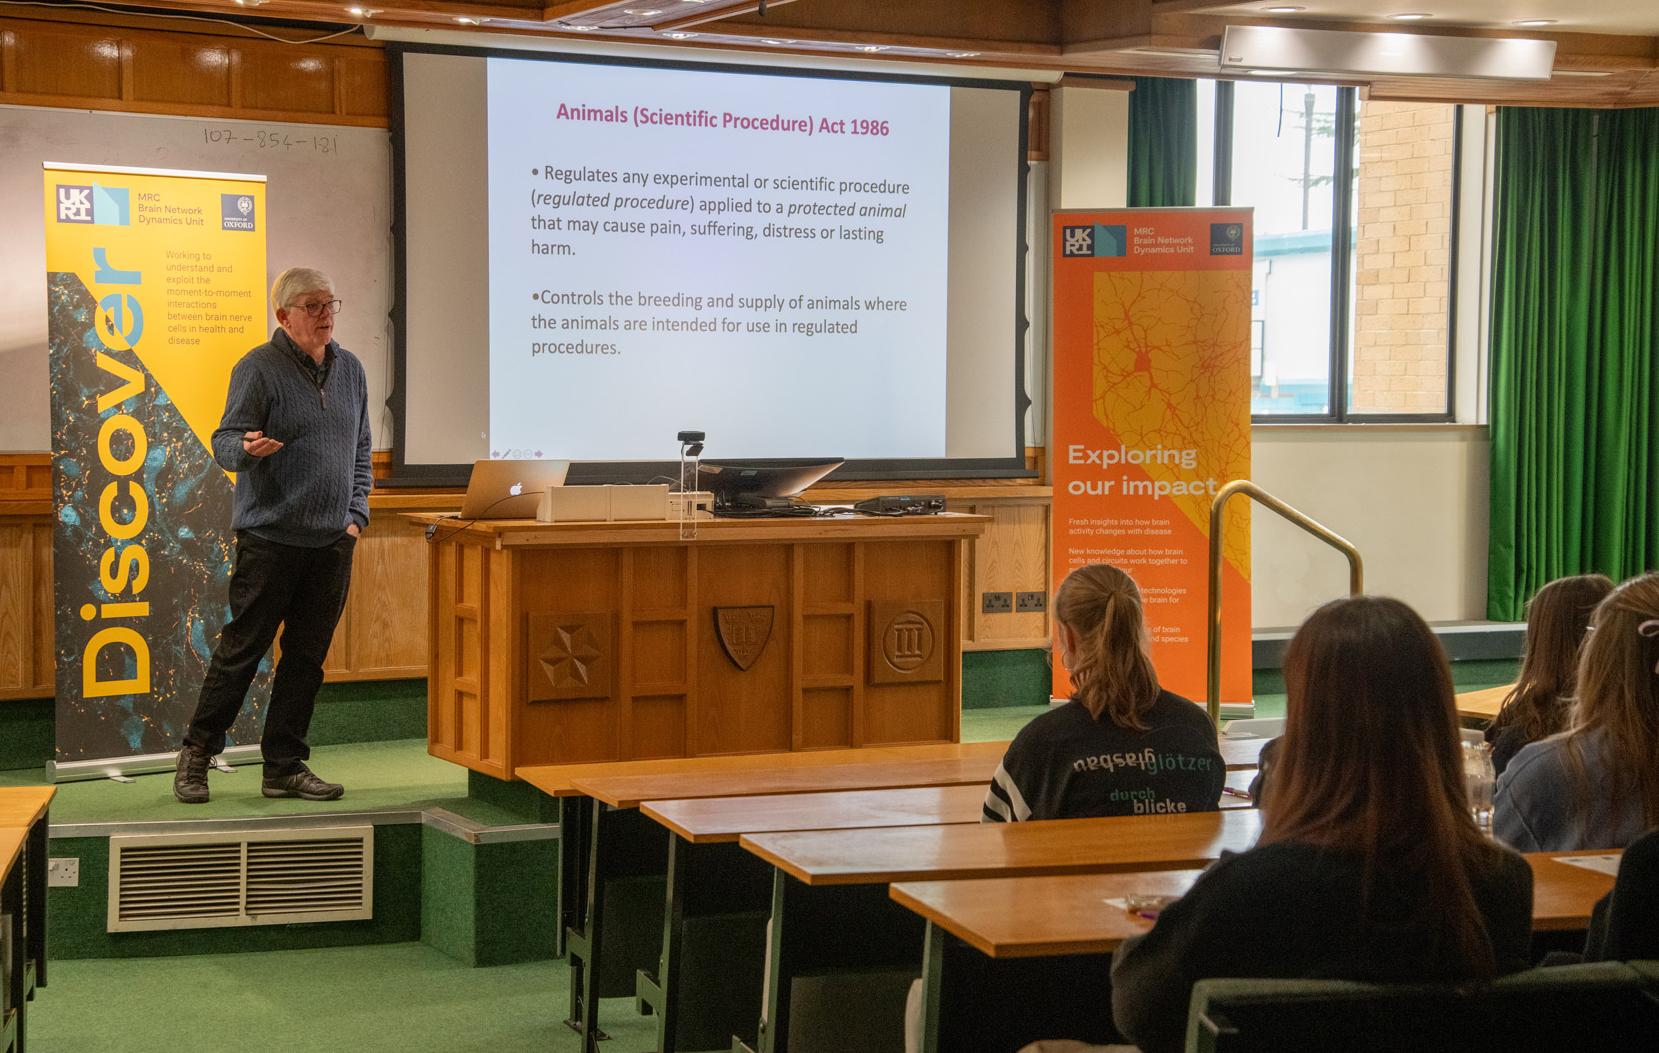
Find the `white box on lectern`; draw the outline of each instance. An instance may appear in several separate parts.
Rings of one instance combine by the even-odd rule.
[[[631,485],[600,484],[596,485],[563,485],[546,487],[536,517],[543,522],[663,521],[668,519],[668,488],[667,484]]]
[[[609,488],[611,492],[611,509],[610,518],[614,521],[663,521],[668,519],[669,506],[668,501],[669,486],[665,484],[643,484],[639,485],[614,485]]]
[[[546,487],[538,509],[537,519],[543,522],[598,521],[608,521],[610,517],[610,500],[609,487],[604,485],[560,485]]]

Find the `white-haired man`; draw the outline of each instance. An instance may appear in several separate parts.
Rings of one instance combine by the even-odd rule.
[[[260,662],[281,627],[282,645],[262,734],[263,796],[325,801],[341,798],[344,787],[324,781],[309,770],[307,735],[326,654],[345,603],[355,542],[368,523],[371,441],[364,370],[359,360],[332,340],[339,304],[328,276],[310,268],[290,268],[277,277],[270,296],[279,327],[268,342],[245,354],[232,371],[225,411],[212,443],[215,459],[224,469],[238,473],[234,501],[235,560],[228,593],[232,616],[220,635],[178,758],[173,793],[183,803],[208,801],[207,771],[211,758],[221,752]]]

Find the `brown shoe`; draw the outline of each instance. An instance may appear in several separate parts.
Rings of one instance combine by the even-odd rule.
[[[173,789],[174,795],[178,801],[188,804],[200,804],[209,802],[209,791],[207,779],[207,771],[211,758],[206,752],[186,744],[179,750]]]
[[[299,772],[291,775],[265,778],[262,785],[263,796],[270,798],[298,798],[311,801],[330,801],[340,799],[344,793],[344,786],[326,782],[307,769],[303,769]]]

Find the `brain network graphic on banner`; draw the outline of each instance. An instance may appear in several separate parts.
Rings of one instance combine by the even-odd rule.
[[[1228,481],[1248,477],[1250,464],[1249,335],[1251,284],[1250,211],[1232,209],[1145,209],[1055,213],[1053,217],[1053,415],[1054,530],[1052,576],[1055,586],[1075,567],[1110,562],[1132,575],[1142,591],[1159,679],[1166,688],[1198,701],[1206,697],[1209,522],[1212,497]],[[1224,548],[1222,701],[1250,701],[1249,508],[1235,501],[1227,513]],[[1063,673],[1057,673],[1056,694],[1066,693]]]
[[[220,630],[229,617],[232,479],[212,461],[210,439],[222,410],[230,369],[244,352],[265,338],[264,178],[48,164],[44,175],[55,506],[54,550],[57,761],[60,767],[176,750]],[[253,742],[271,678],[268,658],[231,740]]]

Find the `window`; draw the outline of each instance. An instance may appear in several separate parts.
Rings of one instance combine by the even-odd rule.
[[[1249,206],[1254,209],[1254,277],[1252,291],[1252,415],[1262,420],[1449,420],[1451,411],[1452,239],[1456,201],[1457,107],[1444,104],[1361,102],[1352,88],[1289,82],[1199,82],[1199,203]],[[1213,127],[1211,144],[1201,141]]]

